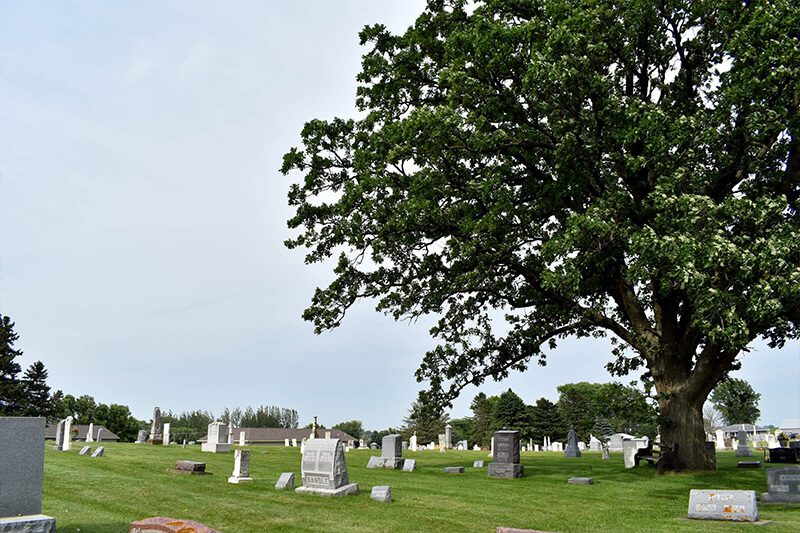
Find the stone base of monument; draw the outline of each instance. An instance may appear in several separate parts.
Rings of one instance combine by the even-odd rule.
[[[395,469],[402,469],[405,461],[401,458],[393,457],[389,457],[371,456],[368,462],[367,467],[372,469],[376,468]]]
[[[565,450],[564,455],[564,457],[571,458],[577,458],[581,457],[581,453],[579,449],[577,447],[574,449],[570,449],[569,447]]]
[[[128,533],[177,533],[181,532],[204,533],[221,533],[199,522],[191,520],[185,520],[166,517],[152,517],[132,522],[129,526]]]
[[[203,443],[201,446],[201,452],[220,453],[226,453],[232,451],[232,445],[225,443]]]
[[[147,442],[147,444],[154,445],[161,445],[163,444],[163,440],[161,439],[148,439]]]
[[[765,503],[791,503],[800,504],[800,494],[782,493],[773,493],[765,492],[767,493],[762,493],[760,502]]]
[[[25,515],[21,516],[0,518],[0,532],[5,533],[56,533],[56,522],[55,518],[40,514],[35,515]]]
[[[524,466],[520,464],[507,463],[491,462],[488,466],[488,476],[498,478],[521,478],[524,474]]]
[[[350,483],[335,489],[327,489],[302,486],[295,489],[295,492],[301,494],[311,494],[323,496],[333,496],[337,497],[350,495],[359,493],[359,483]]]
[[[241,483],[245,483],[253,481],[253,478],[249,477],[242,477],[230,476],[228,479],[228,483],[237,484]]]
[[[740,446],[736,448],[735,456],[738,457],[749,457],[753,455],[752,449],[748,446]]]

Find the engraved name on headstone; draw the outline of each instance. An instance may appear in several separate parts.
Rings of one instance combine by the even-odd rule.
[[[358,494],[358,483],[350,483],[346,466],[343,441],[336,439],[309,439],[306,443],[302,458],[301,468],[302,486],[294,490],[299,493],[308,493],[325,495],[342,496],[349,494]]]
[[[522,477],[524,472],[524,468],[520,463],[520,431],[501,430],[494,433],[493,437],[494,445],[494,461],[489,464],[488,473],[489,477],[510,478]]]
[[[758,521],[758,511],[755,491],[735,490],[699,490],[695,489],[690,491],[688,517],[694,519],[724,520],[731,521]]]

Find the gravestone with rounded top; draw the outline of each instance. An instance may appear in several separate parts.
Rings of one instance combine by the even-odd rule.
[[[301,475],[303,486],[294,489],[298,493],[313,494],[331,496],[342,496],[358,493],[359,487],[357,483],[350,483],[346,466],[343,441],[337,439],[309,439],[305,445],[301,466]]]
[[[63,442],[64,438],[64,432],[66,423],[66,419],[62,419],[64,420],[59,421],[56,428],[56,434],[55,443],[53,449],[57,451],[62,451]]]
[[[523,476],[524,472],[524,467],[520,463],[520,431],[502,430],[494,433],[493,437],[494,445],[494,461],[489,463],[488,468],[488,476],[499,478],[518,478]]]

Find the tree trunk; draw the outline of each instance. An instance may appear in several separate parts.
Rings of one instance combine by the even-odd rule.
[[[666,393],[659,402],[662,419],[660,423],[660,442],[669,445],[678,444],[678,462],[680,470],[714,470],[716,466],[714,451],[709,449],[706,444],[702,407],[705,399],[693,401],[688,400],[679,393]]]

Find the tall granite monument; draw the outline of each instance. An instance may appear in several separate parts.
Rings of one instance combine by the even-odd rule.
[[[499,478],[514,478],[523,477],[524,471],[524,467],[520,463],[520,431],[502,430],[494,433],[493,437],[494,447],[494,461],[488,464],[488,476]]]
[[[581,452],[578,446],[578,442],[577,435],[573,427],[568,432],[567,440],[567,444],[566,448],[564,452],[564,457],[575,458],[581,457]]]
[[[735,456],[740,457],[749,457],[753,455],[751,447],[749,445],[747,432],[741,429],[738,433],[738,444],[735,452]]]
[[[154,407],[153,418],[151,425],[150,437],[147,442],[152,445],[159,445],[163,443],[160,407]]]

